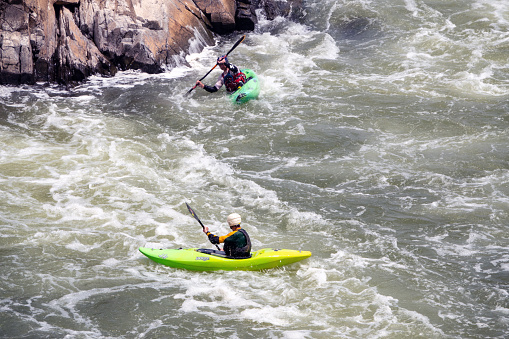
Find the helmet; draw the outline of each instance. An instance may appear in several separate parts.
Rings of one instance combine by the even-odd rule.
[[[231,227],[234,226],[240,225],[241,221],[241,217],[240,215],[236,213],[231,213],[227,218],[228,225]]]
[[[220,62],[218,61],[222,58],[224,58],[225,63],[228,64],[228,62],[229,64],[228,59],[226,55],[222,55],[224,56],[221,56],[217,58],[217,62]]]

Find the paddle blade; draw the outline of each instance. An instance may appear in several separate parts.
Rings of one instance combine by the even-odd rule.
[[[189,203],[188,205],[186,201],[186,205],[190,213],[195,219],[199,220],[199,219],[192,208],[189,205]]]
[[[202,227],[203,229],[204,227],[204,225],[203,224],[194,211],[189,205],[189,204],[186,203],[186,205],[191,215],[199,222]]]
[[[203,229],[205,229],[205,227],[192,208],[187,203],[187,202],[186,201],[186,205],[191,215],[199,222]],[[220,248],[216,243],[215,245],[218,250],[220,250]]]
[[[186,96],[190,94],[196,87],[196,85],[189,90],[188,89],[188,93],[187,91],[185,95],[186,95]]]
[[[228,52],[226,55],[227,56],[244,40],[246,36],[244,34],[234,45]]]

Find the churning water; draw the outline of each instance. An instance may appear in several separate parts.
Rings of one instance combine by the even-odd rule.
[[[509,330],[509,3],[504,0],[431,1],[305,0],[305,16],[297,22],[281,18],[263,21],[230,56],[231,63],[256,70],[263,86],[259,100],[235,107],[222,93],[209,94],[198,88],[187,98],[184,93],[214,65],[217,56],[229,50],[239,35],[218,39],[217,45],[186,57],[189,64],[158,75],[128,72],[109,79],[95,77],[71,91],[50,87],[0,87],[0,338],[504,338]],[[169,248],[212,247],[184,204],[188,201],[205,224],[218,233],[227,232],[226,216],[233,211],[241,213],[255,249],[267,247],[312,250],[313,256],[305,261],[270,271],[199,273],[173,269],[150,261],[136,250],[141,246]],[[218,74],[215,70],[204,82],[213,84]]]

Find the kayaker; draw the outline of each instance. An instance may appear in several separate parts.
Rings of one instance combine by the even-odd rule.
[[[224,243],[223,249],[226,255],[235,258],[243,258],[250,257],[251,247],[250,239],[248,233],[240,227],[241,221],[241,216],[236,213],[232,213],[227,218],[228,225],[232,231],[224,236],[217,236],[209,232],[209,228],[205,226],[202,231],[207,235],[212,244],[217,244]]]
[[[208,92],[212,93],[217,92],[224,84],[226,89],[229,94],[234,92],[244,85],[247,82],[245,74],[241,72],[238,67],[228,62],[228,58],[226,56],[222,56],[217,59],[217,64],[223,72],[219,77],[218,80],[214,86],[204,85],[199,79],[196,83],[196,85],[204,89]]]

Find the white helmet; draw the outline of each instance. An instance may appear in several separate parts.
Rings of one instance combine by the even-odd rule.
[[[227,218],[228,225],[231,227],[232,226],[236,226],[240,224],[241,222],[241,217],[240,215],[236,213],[231,213]]]

